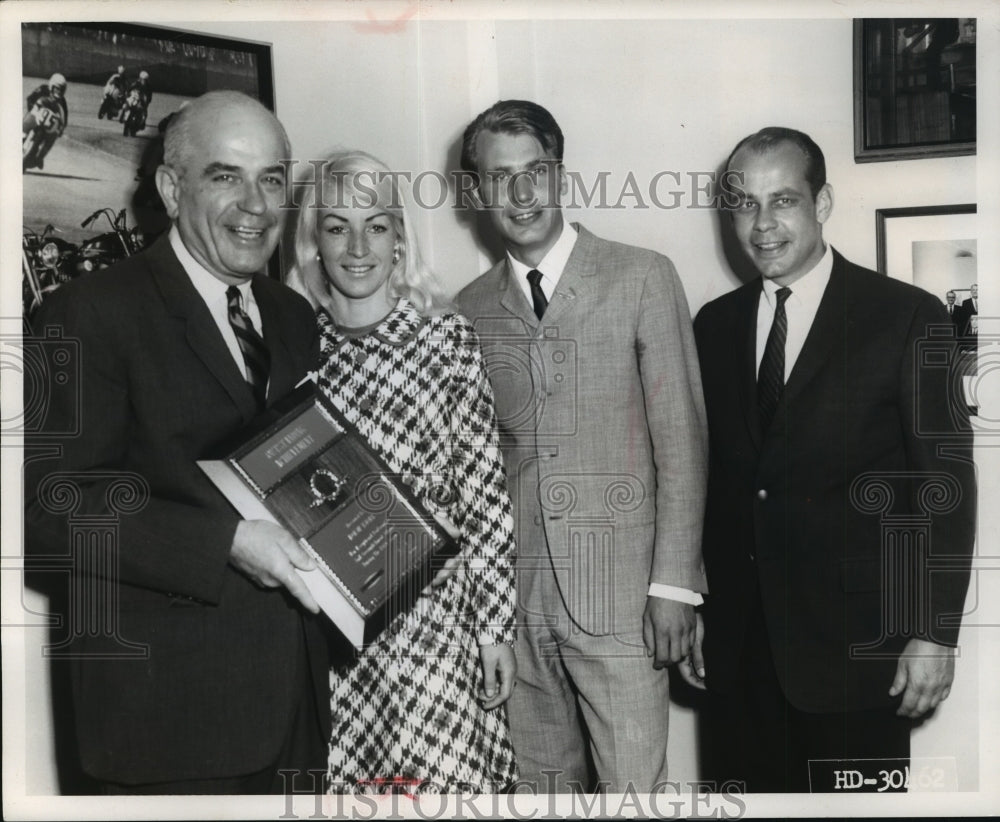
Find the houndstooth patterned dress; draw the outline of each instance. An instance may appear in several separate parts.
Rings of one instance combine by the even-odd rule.
[[[393,621],[379,639],[363,650],[354,662],[331,672],[333,729],[328,762],[328,792],[498,791],[517,779],[504,706],[486,713],[476,700],[482,686],[479,643],[514,642],[513,519],[498,442],[492,391],[485,374],[475,332],[465,318],[453,313],[426,318],[404,299],[395,308],[375,329],[361,335],[343,334],[322,308],[317,315],[321,336],[320,389],[354,425],[431,512],[443,510],[460,529],[462,546],[471,556],[465,568]]]

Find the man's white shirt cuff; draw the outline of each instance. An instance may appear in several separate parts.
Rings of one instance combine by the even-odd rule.
[[[702,594],[685,588],[657,583],[650,583],[648,591],[648,596],[653,596],[686,603],[694,606],[701,605],[704,601]]]

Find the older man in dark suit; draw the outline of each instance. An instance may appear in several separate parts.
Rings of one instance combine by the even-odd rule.
[[[734,185],[727,193],[737,239],[762,276],[701,308],[695,323],[709,422],[710,450],[709,485],[703,545],[710,592],[704,607],[704,635],[682,672],[697,685],[703,675],[713,697],[708,741],[717,753],[709,778],[742,780],[751,792],[833,790],[836,767],[863,768],[865,778],[908,764],[910,723],[948,697],[974,539],[975,495],[970,432],[964,403],[951,396],[955,340],[940,300],[925,291],[852,265],[823,241],[823,227],[834,206],[822,152],[808,136],[786,128],[767,128],[741,141],[726,164]]]
[[[958,330],[962,315],[962,307],[956,304],[956,294],[953,290],[949,290],[946,294],[946,301],[945,308],[948,315],[954,325]]]
[[[58,457],[29,462],[25,476],[27,546],[36,556],[65,554],[84,519],[118,517],[118,551],[96,572],[77,559],[78,589],[99,591],[101,583],[88,574],[117,576],[117,612],[104,615],[115,631],[82,632],[71,663],[77,732],[83,769],[110,793],[269,793],[286,788],[280,770],[324,769],[329,721],[326,644],[312,617],[318,608],[295,570],[313,566],[295,540],[276,524],[241,520],[194,464],[212,445],[236,432],[316,365],[317,345],[313,313],[304,299],[261,273],[280,239],[286,183],[281,160],[290,156],[286,134],[277,119],[254,99],[232,92],[212,92],[185,106],[166,134],[165,164],[157,170],[157,185],[173,224],[170,232],[142,254],[58,289],[45,303],[34,321],[38,334],[57,332],[79,343],[81,383],[80,400],[53,386],[47,426],[52,432],[79,430],[79,434],[57,438]],[[137,658],[122,653],[122,640],[146,650]],[[122,504],[122,488],[134,495],[133,505]]]

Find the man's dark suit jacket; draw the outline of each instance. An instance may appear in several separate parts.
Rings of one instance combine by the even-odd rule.
[[[961,333],[961,326],[963,315],[963,310],[961,305],[956,303],[952,307],[952,312],[948,315],[955,327],[957,333]],[[948,313],[948,306],[944,305],[945,312]]]
[[[974,540],[975,491],[967,415],[949,366],[955,352],[947,331],[921,348],[918,344],[937,326],[948,330],[949,318],[938,300],[924,291],[855,266],[835,252],[832,274],[808,337],[790,375],[770,429],[762,434],[757,413],[755,363],[756,318],[762,282],[758,279],[704,306],[694,322],[709,422],[710,450],[709,488],[704,534],[704,554],[710,593],[706,600],[704,649],[708,687],[724,693],[735,687],[752,579],[758,580],[773,658],[785,696],[797,708],[815,713],[886,707],[899,652],[912,635],[954,645],[968,582],[968,569],[928,574],[924,558],[910,561],[912,578],[898,580],[883,557],[883,516],[914,515],[929,526],[925,548],[936,561],[947,558],[960,564],[970,556]],[[851,647],[874,644],[878,654],[852,659]],[[959,451],[960,458],[945,457],[938,449],[947,445]],[[930,479],[941,494],[917,492]],[[913,597],[923,611],[914,615],[907,597]],[[880,479],[866,484],[868,473]]]
[[[93,659],[93,655],[121,652],[112,639],[82,636],[74,649],[91,658],[74,659],[71,671],[78,737],[84,770],[97,779],[128,784],[242,775],[263,769],[273,761],[286,738],[304,682],[295,676],[297,656],[308,648],[321,717],[328,718],[327,660],[319,623],[302,613],[284,592],[257,587],[227,562],[239,517],[194,464],[212,445],[236,432],[257,414],[254,398],[208,310],[164,237],[148,250],[105,271],[90,274],[59,289],[44,304],[32,325],[39,336],[52,328],[79,341],[80,397],[52,388],[46,430],[72,430],[78,420],[80,435],[60,438],[61,457],[28,461],[25,476],[27,550],[35,555],[66,555],[69,551],[68,517],[39,486],[52,471],[73,473],[83,492],[71,513],[105,515],[115,506],[115,479],[132,476],[148,487],[149,499],[135,512],[119,516],[119,633],[124,640],[149,646],[148,659]],[[318,352],[314,315],[304,299],[261,274],[252,283],[271,357],[269,402],[287,393],[316,362]]]

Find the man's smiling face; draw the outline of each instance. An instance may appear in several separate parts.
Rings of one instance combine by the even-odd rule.
[[[559,198],[566,188],[565,172],[554,158],[546,153],[539,141],[534,136],[524,133],[501,133],[485,130],[477,138],[481,198],[486,204],[491,222],[510,254],[526,265],[536,266],[558,239],[562,231],[563,221]]]
[[[761,153],[745,149],[739,151],[730,164],[729,170],[743,174],[740,188],[743,193],[740,204],[733,211],[734,228],[742,248],[761,274],[783,286],[788,286],[810,270],[819,262],[825,250],[821,229],[832,209],[832,190],[825,184],[814,198],[805,175],[807,159],[803,152],[792,143],[783,143]]]
[[[264,113],[249,106],[230,104],[197,119],[188,129],[183,168],[166,170],[164,197],[169,216],[176,221],[183,244],[203,266],[225,282],[234,285],[262,271],[277,245],[282,229],[284,214],[281,208],[285,192],[284,168],[280,163],[286,153],[283,136],[274,121]]]

